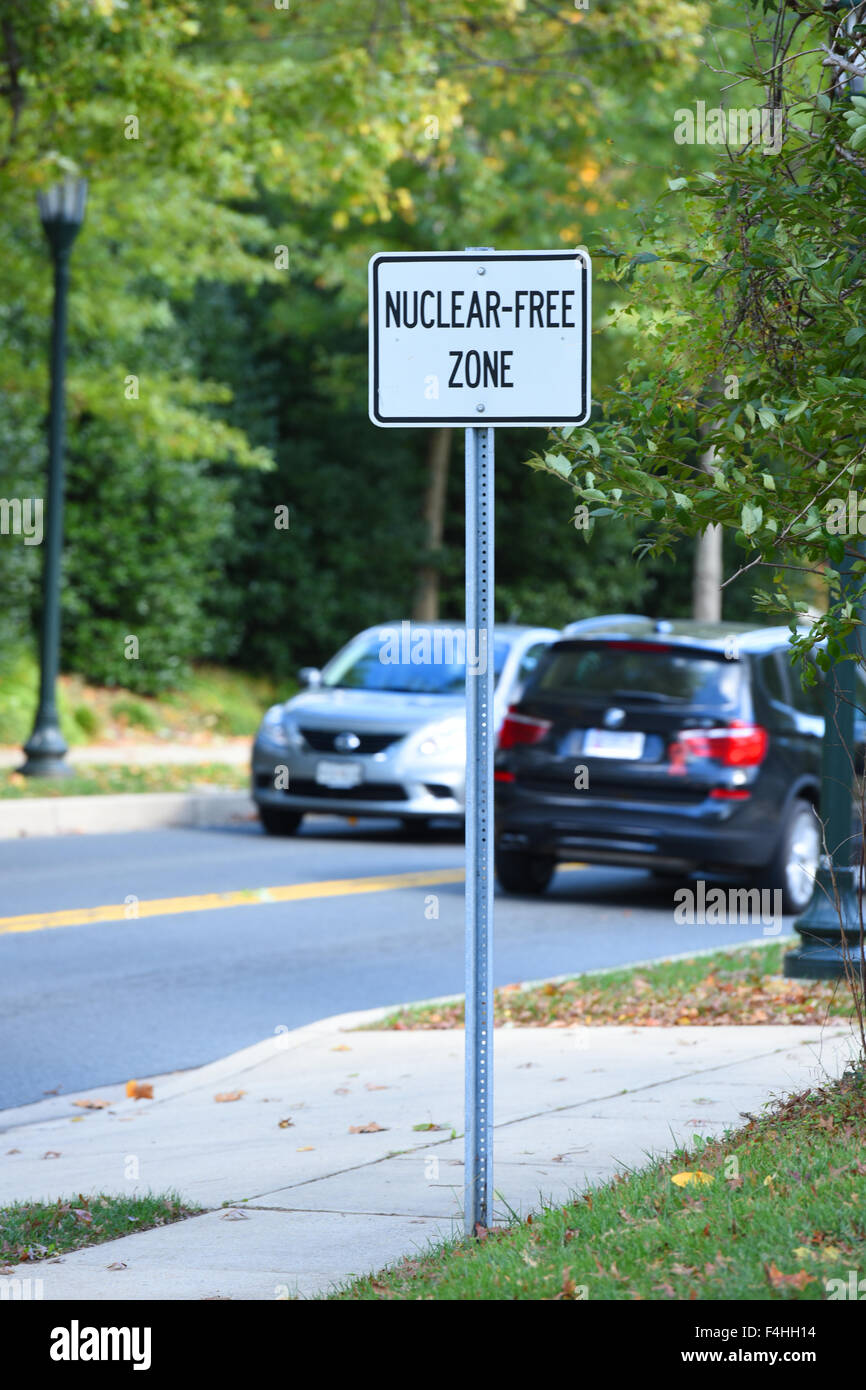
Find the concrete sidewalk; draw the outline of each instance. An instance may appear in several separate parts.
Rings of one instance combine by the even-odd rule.
[[[155,1079],[153,1101],[128,1101],[116,1085],[88,1094],[113,1102],[107,1110],[81,1111],[68,1096],[0,1114],[0,1204],[92,1193],[176,1192],[207,1209],[201,1216],[47,1261],[4,1268],[4,1277],[41,1280],[44,1299],[272,1299],[315,1296],[461,1231],[463,1159],[463,1130],[463,1032],[354,1032],[358,1024],[383,1016],[378,1010],[326,1020],[273,1038],[215,1064]],[[497,1220],[556,1201],[697,1136],[719,1134],[774,1097],[839,1074],[857,1047],[847,1026],[739,1027],[496,1029],[495,1172]],[[215,1094],[243,1090],[237,1101],[215,1103]],[[350,1130],[373,1123],[381,1128],[362,1134]]]

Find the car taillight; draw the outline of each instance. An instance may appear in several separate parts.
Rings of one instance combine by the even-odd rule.
[[[681,766],[684,758],[706,758],[727,767],[758,766],[766,755],[768,744],[768,733],[762,726],[750,725],[734,721],[728,727],[708,730],[683,730],[678,736],[676,741],[670,748],[671,763]]]
[[[551,728],[551,722],[528,717],[509,710],[506,715],[501,728],[498,743],[499,749],[505,750],[520,744],[529,745],[539,742]]]

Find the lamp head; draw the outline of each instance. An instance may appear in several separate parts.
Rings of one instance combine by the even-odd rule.
[[[57,252],[68,250],[83,224],[88,185],[85,179],[68,177],[45,191],[37,194],[38,207],[42,224],[53,250]]]

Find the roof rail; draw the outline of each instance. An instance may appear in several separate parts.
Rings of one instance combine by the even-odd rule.
[[[562,635],[566,637],[588,632],[614,624],[645,624],[651,621],[646,615],[630,614],[605,614],[576,621],[564,627]]]

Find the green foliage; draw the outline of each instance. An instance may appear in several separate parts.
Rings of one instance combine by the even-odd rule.
[[[435,24],[418,4],[365,0],[269,11],[256,0],[215,7],[200,0],[60,0],[50,8],[14,6],[4,27],[0,113],[0,303],[2,495],[42,495],[50,267],[35,214],[34,193],[70,170],[90,178],[89,206],[72,262],[63,663],[95,680],[148,693],[184,682],[194,659],[241,660],[286,675],[301,661],[321,659],[359,625],[406,611],[423,549],[424,436],[418,431],[388,438],[366,420],[365,268],[374,249],[451,248],[484,240],[500,246],[574,245],[646,188],[657,142],[669,143],[672,92],[686,80],[705,83],[697,61],[710,5],[680,0],[595,3],[587,13],[509,0],[460,0]],[[502,482],[526,508],[521,535],[509,515],[501,567],[504,613],[543,614],[547,589],[555,614],[642,598],[655,579],[628,581],[624,528],[591,554],[573,546],[567,513],[547,525],[544,479],[525,492],[514,442],[500,449]],[[39,550],[0,540],[0,648],[37,622]],[[460,612],[460,469],[455,469],[446,542],[439,558],[448,608]],[[290,533],[272,526],[276,505],[292,507]],[[554,547],[539,555],[532,542],[555,533]],[[139,660],[123,655],[130,634],[139,639]],[[596,358],[603,377],[611,359],[603,340]]]
[[[643,518],[650,530],[644,551],[672,555],[681,538],[720,522],[741,553],[736,567],[753,581],[762,570],[771,583],[755,596],[761,611],[796,620],[830,588],[830,616],[815,626],[809,644],[828,633],[844,636],[855,621],[850,598],[839,599],[839,573],[825,567],[828,553],[835,562],[857,558],[859,537],[846,524],[840,537],[831,539],[827,512],[866,481],[865,425],[866,339],[860,329],[866,314],[866,221],[862,193],[866,162],[851,144],[848,118],[862,108],[837,87],[831,101],[820,87],[827,77],[813,54],[828,22],[817,10],[782,2],[753,17],[754,36],[768,71],[783,52],[788,56],[773,101],[786,112],[784,142],[778,155],[753,147],[725,153],[710,170],[670,182],[640,240],[653,246],[652,260],[608,239],[609,285],[617,291],[610,322],[633,345],[630,358],[615,384],[601,393],[602,413],[588,433],[558,442],[557,449],[571,464],[569,482],[578,498],[609,509],[611,517]],[[539,456],[535,466],[558,477],[562,471]]]

